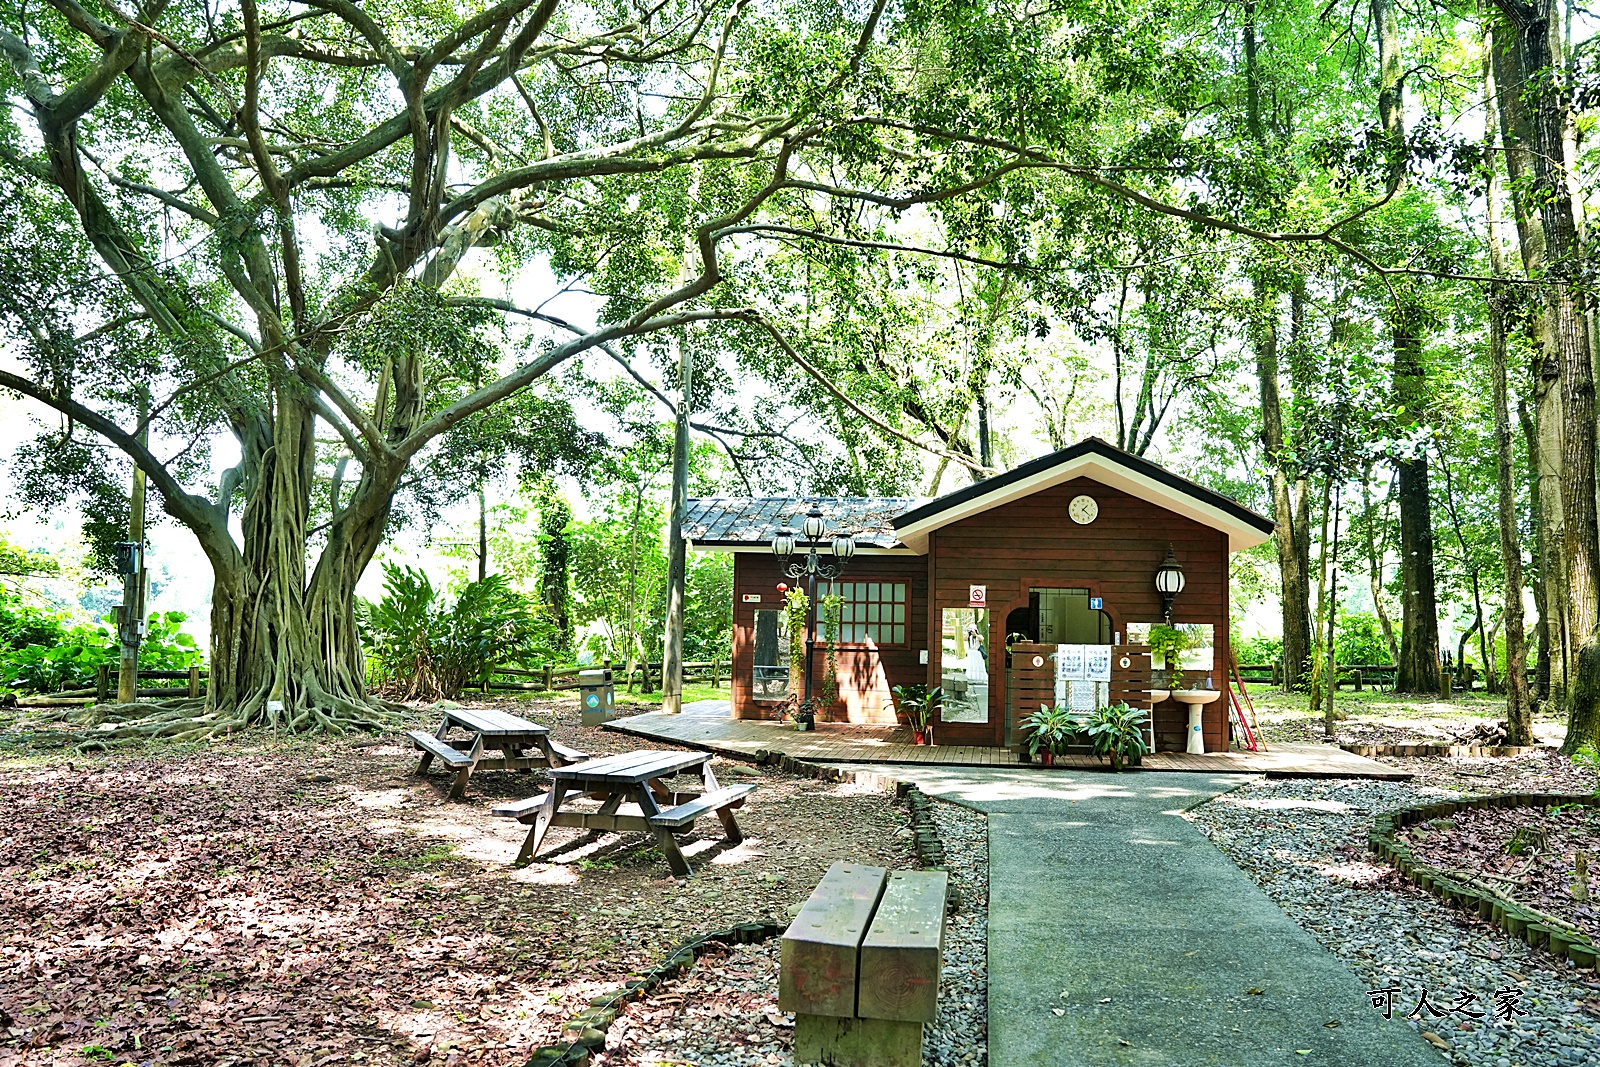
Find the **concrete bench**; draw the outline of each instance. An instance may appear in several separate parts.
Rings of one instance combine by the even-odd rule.
[[[819,1062],[842,1067],[921,1067],[923,1026],[936,1019],[948,881],[946,871],[891,871],[841,860],[831,867],[785,933],[781,945],[779,1008],[795,1013],[794,1055],[796,1062]]]

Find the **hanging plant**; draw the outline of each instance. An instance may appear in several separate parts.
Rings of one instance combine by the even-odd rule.
[[[822,625],[822,634],[825,645],[825,663],[821,688],[820,703],[824,706],[832,705],[839,697],[837,673],[837,643],[840,633],[843,596],[836,594],[822,596],[819,602]]]
[[[803,692],[806,649],[806,633],[808,620],[809,598],[803,589],[793,588],[786,592],[786,606],[789,642],[789,690],[792,697],[797,697]]]

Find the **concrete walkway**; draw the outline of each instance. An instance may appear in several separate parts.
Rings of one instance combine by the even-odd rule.
[[[1240,785],[1239,777],[1187,774],[1034,774],[996,769],[896,767],[894,776],[916,782],[924,791],[988,812],[990,844],[989,959],[989,1051],[991,1067],[1151,1065],[1318,1065],[1322,1067],[1437,1067],[1445,1061],[1398,1016],[1390,1022],[1368,1004],[1362,981],[1293,922],[1178,812]]]

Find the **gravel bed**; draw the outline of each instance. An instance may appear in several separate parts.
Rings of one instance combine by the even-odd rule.
[[[1441,904],[1372,860],[1364,841],[1377,813],[1427,799],[1457,795],[1437,788],[1371,781],[1256,781],[1192,810],[1189,818],[1296,921],[1349,966],[1371,990],[1392,989],[1392,1010],[1440,1047],[1445,1062],[1478,1067],[1600,1067],[1600,981],[1541,950],[1537,950],[1460,911]],[[1496,993],[1508,989],[1503,1002],[1526,1014],[1509,1015],[1497,1007]],[[1418,1009],[1424,990],[1433,1012]]]
[[[987,960],[988,826],[985,814],[937,800],[931,808],[944,848],[952,883],[960,892],[960,907],[947,926],[938,1021],[925,1029],[924,1063],[936,1067],[984,1067],[987,1063]]]
[[[594,1058],[596,1067],[656,1067],[660,1064],[692,1064],[696,1067],[793,1067],[793,1015],[778,1011],[777,992],[781,942],[775,938],[758,945],[728,946],[725,954],[702,957],[693,969],[646,1000],[628,1004],[608,1031],[605,1051]],[[960,907],[947,928],[938,1020],[924,1030],[924,1064],[928,1067],[987,1067],[987,818],[981,813],[936,801],[933,807],[952,880],[961,895]]]

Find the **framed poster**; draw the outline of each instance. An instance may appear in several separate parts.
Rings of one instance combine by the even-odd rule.
[[[1094,682],[1086,680],[1072,680],[1067,683],[1069,688],[1067,704],[1071,711],[1093,711],[1099,706],[1098,695],[1098,686]]]
[[[1066,680],[1086,679],[1085,668],[1085,646],[1080,644],[1062,644],[1057,646],[1057,677]]]
[[[1111,679],[1111,645],[1087,645],[1085,649],[1085,670],[1084,677],[1091,681],[1108,683]]]

